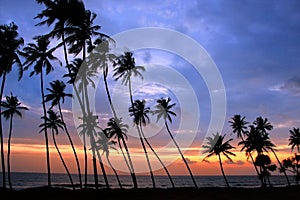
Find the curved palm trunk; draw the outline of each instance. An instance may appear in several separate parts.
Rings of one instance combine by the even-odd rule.
[[[0,136],[1,150],[0,148],[1,154],[1,158],[2,174],[2,187],[5,188],[6,188],[6,174],[5,165],[4,148],[3,136],[2,123],[2,115],[0,115]],[[0,101],[2,100],[4,89],[6,78],[6,72],[5,70],[2,79],[2,81],[0,95]],[[0,113],[2,113],[2,107],[0,104]]]
[[[84,149],[84,181],[85,181],[84,186],[86,189],[87,185],[87,156],[86,141],[86,137],[85,133],[83,133],[83,137]]]
[[[133,166],[132,162],[129,155],[130,155],[127,147],[126,143],[123,141],[126,146],[124,146],[126,149],[128,157],[132,172],[132,177],[134,185],[134,189],[135,188],[139,187],[137,186],[137,182]],[[133,100],[132,93],[131,84],[131,80],[129,77],[129,82],[128,84],[130,96],[131,105],[133,106]]]
[[[158,155],[152,147],[147,138],[146,138],[142,129],[142,127],[140,124],[140,128],[142,135],[143,139],[145,140],[147,144],[158,160],[164,169],[170,181],[173,188],[175,188],[175,186],[171,176],[168,170]]]
[[[80,189],[82,189],[82,186],[81,173],[79,161],[74,145],[72,139],[70,135],[67,127],[65,122],[64,121],[63,114],[62,114],[60,102],[58,102],[58,106],[61,119],[63,123],[64,128],[66,133],[72,149],[73,151],[73,153],[75,157],[77,168],[78,175],[80,184]]]
[[[255,166],[255,162],[251,152],[249,152],[249,155],[251,159],[251,161],[255,169],[258,176],[260,176],[260,173],[256,165]],[[244,138],[243,138],[242,134],[240,134],[241,136],[242,141],[244,142]],[[261,178],[261,183],[263,186],[263,181]]]
[[[137,185],[137,181],[134,170],[130,154],[126,143],[124,138],[122,136],[122,142],[126,152],[128,158],[128,162],[127,160],[124,153],[122,148],[120,148],[122,152],[122,153],[124,156],[125,161],[130,171],[131,176],[133,181],[134,187],[135,188],[139,187]],[[121,146],[121,144],[119,141],[119,146]]]
[[[296,166],[296,181],[298,187],[299,185],[299,178],[300,180],[299,173],[299,162],[297,159]]]
[[[116,118],[117,120],[117,115],[113,104],[112,101],[109,90],[107,80],[107,73],[109,72],[105,71],[105,67],[103,67],[103,71],[104,79],[105,87],[109,103],[113,113],[115,119]]]
[[[106,188],[108,188],[109,190],[110,187],[106,173],[102,159],[101,155],[100,155],[99,151],[95,150],[97,154],[99,162],[103,176],[106,186]]]
[[[8,141],[8,145],[7,160],[7,166],[8,178],[9,188],[12,189],[11,173],[10,168],[10,151],[11,143],[12,129],[12,125],[13,115],[11,115],[10,118],[9,136]]]
[[[75,188],[71,175],[65,162],[59,149],[57,145],[57,142],[56,142],[54,130],[52,130],[52,134],[53,142],[58,153],[62,163],[66,171],[70,181],[71,185],[73,189],[74,191],[75,189]]]
[[[284,169],[278,157],[277,156],[276,152],[271,148],[271,150],[275,157],[281,169]],[[288,185],[289,186],[290,186],[290,182],[287,175],[285,170],[283,170],[283,172],[287,181]]]
[[[46,148],[46,156],[47,172],[48,186],[51,187],[51,176],[50,161],[49,146],[48,141],[48,137],[46,125],[46,116],[47,116],[46,112],[46,108],[44,98],[45,97],[44,92],[43,75],[43,70],[41,70],[40,75],[40,83],[42,99],[43,114],[44,118],[44,122],[45,126],[44,129],[44,133]]]
[[[226,177],[224,171],[221,158],[220,154],[218,154],[220,167],[221,169],[222,174],[224,178],[225,182],[227,186],[227,187],[231,187],[230,186]]]
[[[123,188],[121,183],[117,172],[110,161],[108,154],[106,152],[106,158],[110,167],[113,171],[115,175],[118,182],[120,188],[122,189]]]
[[[187,168],[191,178],[196,189],[197,188],[198,190],[198,187],[193,175],[191,170],[184,156],[179,147],[172,134],[168,126],[168,124],[165,120],[165,125],[170,136],[172,140],[177,148],[179,153],[180,153],[181,156],[183,161],[184,161],[186,168]]]
[[[155,182],[155,181],[151,165],[150,161],[145,145],[140,131],[138,126],[137,124],[137,128],[141,144],[142,144],[142,147],[144,151],[146,158],[148,166],[150,173],[151,178],[153,186],[154,189],[156,187]]]

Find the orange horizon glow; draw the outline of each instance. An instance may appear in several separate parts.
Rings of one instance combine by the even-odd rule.
[[[11,143],[11,171],[18,172],[41,172],[46,173],[45,145],[42,143],[35,143],[31,144],[27,141],[26,143],[20,143],[21,139],[17,139],[18,143]],[[205,155],[200,155],[201,149],[192,146],[190,149],[184,152],[185,158],[189,161],[189,165],[194,175],[198,176],[213,175],[221,175],[218,158],[215,156],[210,157],[207,161],[202,161]],[[240,152],[240,148],[238,148],[231,151],[236,154],[236,157],[232,156],[234,162],[230,163],[223,155],[222,159],[224,170],[227,175],[255,175],[255,171],[250,159],[248,161],[244,152]],[[189,175],[180,156],[175,148],[171,148],[164,151],[169,153],[160,156],[163,161],[170,159],[174,159],[175,161],[166,166],[172,175]],[[77,170],[73,152],[69,144],[61,144],[59,148],[68,166],[71,173],[77,173]],[[50,152],[50,164],[52,173],[65,173],[65,171],[59,157],[53,144],[51,142],[49,146]],[[134,168],[146,167],[146,163],[144,154],[142,148],[129,148],[133,160]],[[116,169],[120,169],[118,165],[126,165],[121,155],[121,151],[117,151],[111,150],[109,159],[110,158]],[[285,150],[290,148],[286,145],[277,146],[278,150],[277,155],[281,161],[282,160],[293,155],[290,151]],[[84,153],[82,145],[77,144],[75,147],[78,155],[81,167],[81,174],[84,170]],[[92,155],[88,154],[88,173],[93,174],[92,165]],[[166,175],[165,171],[161,168],[154,171],[154,175]],[[278,165],[273,154],[270,151],[269,155],[274,164]],[[107,174],[113,174],[113,172],[106,164],[105,167]],[[151,163],[157,162],[155,157],[150,154]],[[5,157],[7,154],[7,143],[4,143],[5,147]],[[117,170],[119,174],[129,174],[126,172]],[[137,175],[145,175],[149,173],[137,173]],[[105,155],[103,155],[101,159],[106,160]],[[273,174],[280,174],[278,170]],[[98,171],[101,175],[100,167],[99,167]]]

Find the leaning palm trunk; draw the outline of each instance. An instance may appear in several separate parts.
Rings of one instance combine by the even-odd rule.
[[[120,188],[122,189],[123,188],[121,183],[117,172],[110,161],[108,154],[107,152],[106,154],[106,158],[110,167],[113,171],[115,175]]]
[[[71,185],[73,189],[74,191],[75,189],[75,188],[71,175],[67,166],[58,147],[57,144],[55,137],[54,129],[53,131],[52,129],[52,134],[53,142],[58,153],[62,163],[66,171],[70,181]]]
[[[165,121],[165,125],[169,134],[171,138],[178,150],[178,151],[180,154],[182,158],[182,159],[184,162],[192,180],[195,187],[196,188],[198,188],[197,184],[195,180],[191,170],[184,156],[179,147],[172,134],[168,126],[167,121]]]
[[[61,108],[60,102],[58,102],[58,106],[61,119],[63,123],[64,129],[66,133],[72,149],[73,151],[73,153],[75,157],[77,168],[79,179],[80,185],[81,190],[82,188],[82,186],[81,173],[79,161],[74,145],[72,139],[70,135],[67,127],[65,122],[64,121],[64,120]]]
[[[142,147],[144,151],[146,158],[148,166],[150,173],[151,178],[153,186],[154,189],[156,187],[155,182],[155,181],[151,165],[149,158],[144,142],[140,131],[138,126],[137,124],[137,128],[141,144],[142,144]]]
[[[279,159],[277,155],[274,150],[274,149],[271,148],[271,150],[275,157],[281,169],[285,169],[284,168],[282,165],[282,164]],[[285,170],[283,170],[283,172],[287,181],[288,185],[289,186],[290,186],[290,182],[287,175]]]
[[[2,180],[3,188],[6,188],[6,173],[5,166],[4,149],[3,135],[2,124],[2,115],[0,115],[0,136],[1,150],[0,148],[1,154],[1,158],[2,174]],[[2,81],[0,95],[1,100],[2,100],[4,89],[6,78],[6,72],[5,70],[2,79]],[[2,106],[0,106],[0,113],[2,113]]]
[[[43,77],[43,69],[40,73],[40,83],[42,99],[43,114],[44,118],[44,125],[45,123],[44,132],[45,140],[46,150],[46,154],[47,170],[48,186],[51,187],[51,174],[50,161],[49,146],[48,141],[48,137],[46,125],[46,115],[47,117],[46,111],[46,107],[44,98],[45,98],[44,92]]]
[[[230,186],[226,177],[224,171],[221,158],[220,154],[218,154],[220,167],[221,169],[222,174],[224,178],[225,182],[227,186],[227,187],[231,187]]]
[[[10,168],[10,153],[11,141],[12,131],[12,127],[13,115],[11,115],[10,118],[9,134],[8,143],[7,159],[7,167],[8,177],[8,181],[10,189],[12,189],[11,173]]]
[[[251,152],[248,152],[249,157],[250,155],[251,161],[255,169],[258,176],[260,176],[260,173],[256,165],[253,157]],[[240,133],[242,141],[243,142],[245,142],[243,137]],[[261,183],[263,186],[263,181],[261,178]]]
[[[109,189],[110,188],[107,177],[105,169],[103,163],[102,158],[98,150],[95,149],[96,145],[95,139],[93,135],[90,135],[91,141],[91,145],[93,153],[94,159],[95,157],[95,153],[97,153],[97,155],[99,162],[102,172],[103,176],[106,186]]]
[[[145,136],[143,132],[141,124],[140,123],[140,128],[143,139],[145,140],[147,144],[158,160],[164,169],[166,173],[167,174],[173,188],[175,188],[175,186],[171,176],[168,170],[160,158],[152,147],[148,140]]]
[[[75,156],[76,163],[77,167],[78,175],[79,179],[80,189],[82,189],[82,183],[81,172],[79,160],[75,149],[71,138],[66,125],[64,122],[64,121],[60,106],[60,102],[59,101],[59,106],[60,116],[64,125],[65,130],[72,148],[74,156]],[[68,69],[68,72],[71,73],[70,67],[69,66],[67,50],[65,39],[65,35],[63,30],[61,31],[63,47],[65,60],[67,69]],[[78,93],[78,92],[74,84],[73,83],[73,87],[76,92],[76,96]],[[82,105],[81,101],[80,101],[80,105]],[[78,102],[80,99],[78,98]]]

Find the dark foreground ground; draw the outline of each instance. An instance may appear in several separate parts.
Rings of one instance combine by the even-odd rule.
[[[140,199],[147,200],[175,200],[179,199],[194,200],[194,199],[201,200],[213,200],[217,199],[224,200],[228,199],[239,200],[255,200],[262,199],[266,200],[271,199],[279,199],[283,200],[294,199],[300,199],[300,187],[293,187],[267,188],[202,188],[198,189],[190,188],[162,189],[112,189],[108,190],[106,189],[96,190],[92,189],[76,190],[75,191],[67,189],[57,188],[49,188],[45,187],[39,188],[32,188],[20,190],[15,190],[11,191],[7,190],[0,190],[0,199],[2,200],[6,199],[31,200],[35,199],[48,200],[59,200],[61,199],[66,200],[70,199],[77,200],[94,200],[98,199],[119,200],[129,199],[134,200]]]

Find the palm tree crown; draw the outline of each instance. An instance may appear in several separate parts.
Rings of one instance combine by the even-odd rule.
[[[22,117],[22,114],[20,110],[28,110],[28,108],[24,106],[20,106],[21,104],[18,99],[17,96],[13,96],[12,92],[10,96],[6,96],[6,101],[3,101],[1,104],[1,106],[5,108],[6,110],[5,109],[2,113],[5,119],[8,119],[15,114],[16,114],[20,117]]]
[[[146,102],[145,100],[135,100],[133,106],[129,108],[130,116],[133,116],[134,118],[134,123],[137,125],[146,125],[150,120],[148,116],[148,115],[150,112],[150,108],[145,106]]]
[[[155,106],[156,110],[151,113],[158,115],[157,116],[157,121],[161,118],[163,118],[166,122],[167,118],[171,124],[172,122],[172,120],[171,115],[176,116],[176,113],[170,110],[177,104],[175,103],[169,105],[171,101],[171,98],[167,97],[169,98],[162,98],[157,100],[157,105]]]
[[[65,97],[71,97],[73,96],[69,93],[65,93],[66,84],[62,81],[56,80],[52,82],[50,82],[50,88],[46,88],[50,93],[46,95],[45,96],[45,102],[52,100],[50,109],[54,106],[59,104],[60,100],[61,102],[61,99],[64,104]]]
[[[63,123],[58,114],[52,110],[47,110],[48,116],[44,116],[41,118],[45,120],[45,123],[44,123],[40,125],[41,129],[40,132],[44,131],[44,129],[50,129],[57,135],[59,133],[59,129],[64,129]]]
[[[232,120],[228,122],[232,125],[229,125],[232,127],[233,131],[237,136],[237,138],[242,138],[243,136],[243,135],[247,129],[247,126],[246,125],[250,122],[246,122],[245,119],[245,117],[241,117],[241,115],[234,115],[234,117],[232,117]]]
[[[289,143],[290,146],[291,144],[291,150],[293,151],[296,146],[298,153],[300,153],[300,133],[299,128],[294,128],[288,132],[290,132]]]
[[[204,149],[203,153],[208,153],[208,154],[204,159],[204,160],[214,155],[218,155],[222,154],[228,159],[231,161],[230,155],[231,155],[235,156],[236,155],[228,150],[236,148],[234,147],[229,143],[234,139],[230,139],[225,142],[223,142],[225,135],[223,136],[218,133],[217,134],[213,134],[213,137],[207,137],[207,144],[202,146],[205,150]]]

